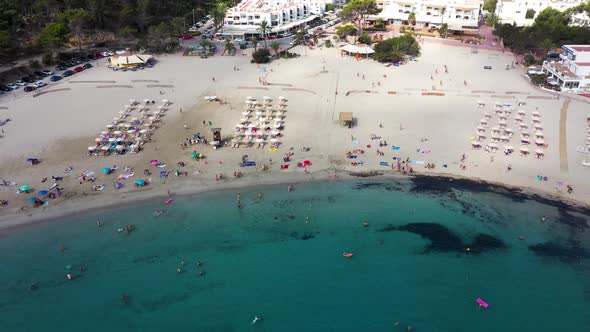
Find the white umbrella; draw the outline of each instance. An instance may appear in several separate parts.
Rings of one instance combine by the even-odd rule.
[[[517,113],[520,115],[525,115],[526,113],[526,111],[521,109],[519,109]]]
[[[129,109],[131,106],[132,105],[124,105],[124,108]]]
[[[535,135],[540,137],[544,137],[544,132],[540,131],[536,131],[535,134]]]
[[[255,133],[250,130],[246,130],[244,134],[248,136],[255,135]]]
[[[529,151],[529,149],[525,147],[521,147],[520,150],[521,152],[528,153]]]
[[[492,127],[492,131],[495,132],[499,132],[500,130],[500,129],[497,125],[496,127]]]
[[[515,119],[517,121],[521,121],[524,119],[520,116],[516,116]]]
[[[536,149],[535,152],[535,153],[539,154],[544,155],[544,151],[540,149]]]
[[[109,147],[107,146],[103,146],[102,145],[101,150],[105,151],[109,150]]]
[[[510,128],[504,128],[504,131],[507,133],[511,133],[514,131]]]
[[[489,143],[488,146],[489,147],[495,149],[497,148],[497,144],[493,143]]]
[[[135,133],[135,129],[129,129],[131,130],[127,130],[127,133],[131,134]]]
[[[247,126],[250,128],[255,128],[258,126],[256,125],[257,124],[251,123]]]
[[[510,151],[514,150],[514,147],[510,145],[506,145],[505,148],[505,149]]]
[[[95,151],[97,148],[97,146],[89,146],[88,149],[90,151]]]
[[[273,138],[269,140],[271,141],[269,142],[275,143],[279,142],[279,139],[275,138]]]
[[[153,121],[157,119],[156,118],[155,116],[151,116],[150,118],[149,116],[149,120]]]
[[[101,131],[100,134],[105,135],[109,133],[109,131]]]
[[[110,124],[109,124],[105,126],[109,129],[115,128],[114,127],[114,125]]]
[[[125,147],[122,145],[117,145],[115,148],[118,150],[123,150]]]
[[[117,140],[115,141],[120,142],[124,140],[122,139],[124,138],[120,137],[115,139]]]
[[[264,115],[263,114],[265,113],[261,111],[258,111],[254,113],[258,116]]]
[[[472,146],[481,146],[481,143],[477,141],[471,141]]]
[[[534,128],[537,129],[542,130],[543,128],[543,126],[539,123],[535,124],[534,123]]]
[[[481,118],[480,123],[485,124],[487,124],[488,120],[487,122],[487,119],[482,119]]]
[[[121,125],[126,128],[130,128],[132,125],[128,123],[123,124]]]
[[[274,126],[274,128],[278,128],[282,127],[282,124],[276,123]]]
[[[118,130],[113,132],[115,135],[119,135],[123,133],[122,132]]]
[[[540,144],[541,145],[545,144],[544,140],[541,138],[537,138],[535,141],[536,144]]]
[[[128,101],[132,104],[134,104],[136,101],[137,100],[131,99]]]
[[[109,142],[113,142],[116,141],[116,138],[109,138],[108,140]]]
[[[103,138],[95,138],[95,142],[102,142],[103,140]]]
[[[239,120],[242,122],[247,122],[249,119],[245,117],[244,117]]]
[[[480,138],[484,138],[487,136],[483,133],[477,133],[476,136]]]
[[[163,98],[161,102],[164,104],[167,104],[169,101],[170,100],[164,99]]]
[[[143,129],[139,131],[141,134],[144,134],[148,132],[148,130],[147,129]]]
[[[540,116],[540,113],[538,111],[534,111],[530,113],[534,116]]]
[[[242,111],[242,115],[246,116],[251,114],[252,113],[248,111],[244,111],[243,113]]]
[[[264,142],[264,139],[260,138],[258,139],[256,139],[255,142],[260,143]]]
[[[144,99],[143,102],[147,104],[149,101],[148,99]]]
[[[279,96],[278,99],[283,100],[285,100],[285,97],[281,96]]]
[[[484,126],[480,125],[478,125],[476,129],[481,130],[486,130],[486,128]]]
[[[504,141],[508,141],[509,139],[509,137],[504,135],[500,136],[500,139]]]
[[[270,100],[270,97],[268,96],[263,96],[263,99],[266,100]]]
[[[249,96],[245,97],[248,99],[246,100],[250,100],[254,98],[250,96]]]

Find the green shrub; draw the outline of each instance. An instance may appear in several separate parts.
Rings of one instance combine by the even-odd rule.
[[[359,37],[359,42],[363,44],[370,45],[371,43],[372,38],[367,33],[363,32]]]
[[[527,54],[526,56],[525,54],[523,61],[524,59],[524,64],[527,66],[529,66],[535,63],[535,57],[532,55],[531,54]]]
[[[325,42],[325,46],[326,48],[330,48],[332,47],[332,43],[328,38]]]
[[[262,48],[252,53],[252,61],[259,64],[262,63],[268,63],[270,60],[270,52],[267,48]]]

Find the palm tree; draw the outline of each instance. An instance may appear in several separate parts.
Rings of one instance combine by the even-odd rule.
[[[226,51],[228,55],[232,55],[233,54],[235,50],[235,46],[234,46],[233,42],[232,42],[228,39],[225,40],[224,48],[225,46],[224,54]]]
[[[444,24],[444,15],[446,12],[446,7],[443,7],[441,10],[441,28]],[[448,28],[448,24],[445,30],[444,28],[444,36],[442,36],[440,37],[446,38],[447,36]]]
[[[409,13],[408,17],[408,21],[410,25],[415,25],[416,23],[416,16],[414,12],[413,11]]]
[[[262,20],[260,24],[260,26],[258,30],[261,34],[261,35],[264,39],[265,48],[268,48],[267,44],[266,37],[271,31],[271,28],[266,20]]]
[[[279,54],[280,44],[278,41],[274,40],[273,42],[272,40],[270,47],[271,45],[271,49],[273,49],[276,54],[277,58]]]
[[[251,44],[252,43],[256,53],[257,50],[258,40],[256,37],[255,37],[251,37],[250,40]]]
[[[207,54],[207,49],[210,44],[208,40],[206,39],[201,39],[199,43],[203,50],[203,53],[206,54]]]

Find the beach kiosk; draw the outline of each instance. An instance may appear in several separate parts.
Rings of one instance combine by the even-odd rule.
[[[214,149],[217,149],[221,144],[221,128],[211,128],[211,130],[213,135],[213,139],[210,143],[212,146],[213,144]]]
[[[353,123],[353,119],[352,112],[340,112],[339,115],[339,120],[340,124],[344,127],[352,128]]]

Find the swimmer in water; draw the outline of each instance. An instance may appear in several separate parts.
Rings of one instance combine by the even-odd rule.
[[[100,219],[97,219],[96,222],[98,227],[99,227],[100,229],[101,225]]]
[[[288,191],[291,192],[292,190],[292,186],[289,185],[288,187]]]
[[[369,223],[368,225],[368,221],[364,221],[363,223],[363,227],[368,227]]]
[[[202,264],[202,262],[198,260],[197,260],[196,264],[197,266],[201,266]]]
[[[182,270],[179,268],[177,268],[177,272],[178,274],[182,273]]]
[[[185,265],[185,261],[183,259],[181,262],[182,267],[183,266]]]
[[[544,223],[545,221],[545,216],[542,216],[541,221],[541,223]]]
[[[258,197],[261,198],[263,198],[263,194],[261,193],[259,193]]]
[[[256,324],[258,321],[262,320],[262,318],[257,316],[255,316],[254,319],[251,324],[252,325]]]

